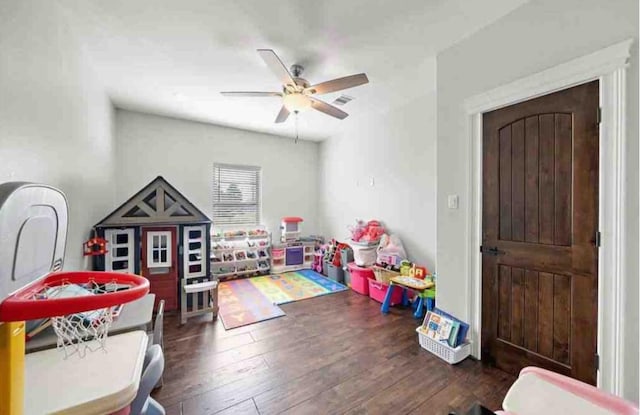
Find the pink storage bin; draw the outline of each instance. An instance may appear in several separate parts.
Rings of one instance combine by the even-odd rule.
[[[387,292],[389,288],[389,285],[374,279],[368,281],[369,285],[369,297],[381,303],[383,303]],[[394,285],[390,305],[394,306],[402,302],[402,296],[403,288]]]
[[[351,289],[354,291],[363,295],[369,295],[369,287],[368,280],[375,279],[375,277],[372,269],[367,267],[361,267],[352,262],[347,264],[348,269],[351,277]]]

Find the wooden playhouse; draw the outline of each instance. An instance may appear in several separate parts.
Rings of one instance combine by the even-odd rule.
[[[162,177],[160,175],[93,227],[97,236],[106,240],[108,253],[94,257],[94,268],[98,270],[127,272],[142,275],[150,281],[150,292],[156,294],[156,302],[164,298],[166,311],[178,309],[178,294],[183,284],[200,281],[210,276],[210,264],[209,260],[211,220]]]

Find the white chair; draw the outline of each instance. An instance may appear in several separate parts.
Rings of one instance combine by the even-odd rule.
[[[149,348],[153,345],[159,345],[164,353],[163,334],[163,319],[165,300],[160,300],[157,311],[152,332],[148,333],[149,338],[148,342]],[[163,386],[163,375],[161,377],[155,388]]]
[[[214,318],[218,315],[218,281],[208,281],[193,283],[188,283],[187,279],[182,279],[181,307],[181,324],[185,324],[188,318],[208,313],[212,313]],[[191,311],[188,307],[188,296],[191,300]],[[199,301],[200,292],[203,297],[203,302]]]
[[[164,358],[162,350],[159,345],[153,345],[148,348],[145,356],[145,360],[137,394],[130,406],[130,415],[165,415],[166,413],[162,406],[149,395],[162,376],[164,368]]]
[[[157,311],[152,331],[148,333],[149,339],[149,346],[156,344],[161,346],[164,352],[163,341],[163,319],[165,300],[160,300]]]

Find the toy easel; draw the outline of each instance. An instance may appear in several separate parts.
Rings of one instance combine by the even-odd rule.
[[[0,397],[0,414],[21,415],[24,411],[25,351],[25,320],[52,318],[54,330],[59,337],[58,345],[79,351],[88,339],[83,335],[90,331],[105,339],[111,320],[111,307],[138,299],[148,292],[149,284],[146,279],[131,274],[92,272],[59,272],[63,264],[67,230],[68,210],[65,196],[59,191],[49,186],[26,183],[6,183],[0,185],[0,286]],[[131,287],[122,291],[89,291],[89,287],[105,287],[111,284]],[[77,288],[92,295],[55,296],[67,287]],[[101,310],[91,313],[91,320],[75,317],[76,322],[70,317],[91,310]],[[74,338],[74,333],[83,336]]]

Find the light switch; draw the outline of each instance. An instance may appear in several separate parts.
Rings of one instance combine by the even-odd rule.
[[[374,177],[371,177],[370,180],[370,186],[373,187],[375,186],[375,181]]]
[[[448,198],[448,208],[451,209],[458,209],[459,202],[459,198],[458,195],[449,195]]]

